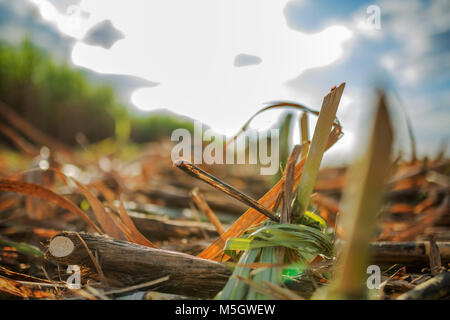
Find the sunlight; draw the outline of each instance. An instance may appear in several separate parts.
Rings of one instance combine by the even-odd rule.
[[[140,88],[132,93],[131,100],[140,110],[152,110],[164,108],[178,114],[185,115],[208,124],[220,133],[233,132],[265,102],[275,100],[303,100],[287,90],[285,82],[298,76],[306,70],[328,65],[337,61],[343,55],[343,44],[352,37],[352,32],[346,26],[332,25],[312,35],[293,30],[288,27],[283,11],[287,1],[248,1],[198,0],[186,2],[181,0],[165,1],[129,1],[126,15],[123,10],[123,3],[116,1],[85,1],[81,2],[80,7],[89,14],[90,24],[103,18],[109,19],[126,37],[115,43],[110,50],[77,41],[72,52],[72,63],[101,73],[133,75],[158,83],[157,87]],[[243,67],[234,67],[234,60],[240,53],[259,57],[262,63]],[[68,31],[61,15],[45,13],[44,18],[48,20],[55,19],[61,32],[72,35],[81,34],[81,28],[78,32]],[[39,2],[41,11],[49,12],[51,4]],[[264,127],[269,127],[277,117],[272,117],[272,121],[264,121]]]

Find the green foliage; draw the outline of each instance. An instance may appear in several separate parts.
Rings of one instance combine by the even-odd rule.
[[[194,126],[190,122],[179,120],[173,117],[157,115],[145,116],[131,115],[125,106],[120,103],[116,97],[113,88],[109,85],[95,83],[88,78],[85,72],[77,70],[65,63],[55,62],[50,55],[34,45],[30,40],[26,39],[17,47],[0,42],[0,100],[11,106],[19,114],[25,119],[44,132],[69,145],[76,145],[76,135],[81,132],[89,142],[97,142],[110,137],[115,137],[119,143],[125,143],[131,136],[137,142],[153,141],[163,137],[170,137],[170,133],[176,128],[186,128],[190,129]]]
[[[249,279],[257,286],[263,285],[265,281],[277,285],[284,281],[289,281],[303,274],[307,267],[307,263],[311,261],[318,255],[330,257],[335,253],[330,237],[319,228],[303,225],[275,223],[271,221],[266,221],[261,225],[247,230],[242,237],[228,240],[224,249],[225,253],[234,257],[236,251],[242,252],[238,264],[235,268],[233,274],[222,291],[218,296],[218,299],[270,299],[271,297],[260,293],[257,289],[239,280],[235,275]],[[264,267],[251,271],[250,265],[255,263],[270,264],[289,264],[285,268]]]
[[[180,128],[184,128],[192,132],[194,131],[194,126],[193,122],[186,120],[181,120],[171,116],[165,115],[155,115],[148,117],[133,117],[132,122],[133,126],[131,134],[132,140],[136,142],[143,142],[148,141],[150,136],[152,139],[150,140],[157,140],[161,138],[170,137],[173,130]]]
[[[230,250],[248,250],[256,248],[275,247],[284,247],[294,250],[298,259],[304,261],[310,261],[316,256],[320,254],[331,256],[333,252],[333,246],[329,237],[320,230],[315,228],[304,225],[290,224],[283,224],[275,223],[271,221],[267,221],[262,227],[253,228],[247,231],[241,238],[229,239],[226,244],[225,251]]]
[[[284,169],[288,160],[290,153],[290,149],[292,137],[292,119],[294,115],[292,112],[289,112],[284,115],[280,128],[280,166]],[[281,175],[278,177],[281,178]]]
[[[114,119],[112,115],[113,109],[122,107],[115,99],[113,89],[105,85],[92,85],[81,71],[75,70],[66,64],[56,64],[51,57],[35,46],[28,40],[24,40],[18,48],[4,44],[0,45],[0,99],[14,108],[17,113],[40,129],[66,143],[73,144],[77,133],[81,132],[89,139],[96,141],[103,139],[114,134]]]
[[[17,242],[9,240],[4,238],[0,238],[0,245],[2,246],[6,246],[14,248],[18,251],[24,253],[32,255],[39,258],[44,258],[44,254],[40,249],[36,247],[23,242]]]

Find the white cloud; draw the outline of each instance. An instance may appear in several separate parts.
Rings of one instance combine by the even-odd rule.
[[[272,100],[295,99],[295,95],[283,84],[308,69],[328,65],[336,61],[342,56],[344,43],[352,37],[352,32],[345,26],[333,25],[313,35],[292,30],[287,25],[283,12],[287,0],[245,0],[183,0],[127,1],[125,8],[123,1],[101,0],[82,0],[80,7],[90,14],[88,21],[76,32],[65,27],[68,17],[55,13],[45,1],[32,0],[40,5],[41,12],[46,19],[55,21],[62,32],[81,39],[90,26],[103,19],[109,19],[125,35],[124,39],[116,42],[110,50],[88,45],[80,41],[76,43],[72,53],[72,59],[75,64],[103,73],[113,73],[135,75],[160,84],[156,87],[139,89],[132,94],[132,102],[140,108],[148,110],[163,108],[201,120],[219,131],[235,130],[265,102]],[[238,54],[256,55],[262,59],[260,64],[236,68],[233,64]]]
[[[96,16],[88,15],[84,9],[82,4],[78,5],[71,5],[67,7],[66,13],[60,13],[56,7],[50,2],[46,0],[28,0],[37,7],[43,19],[56,25],[57,29],[62,33],[76,39],[82,39],[89,29],[94,25],[100,21]]]
[[[396,0],[383,0],[378,3],[382,9],[381,13],[388,17],[385,26],[386,32],[394,37],[400,44],[400,48],[394,50],[383,55],[380,60],[380,64],[387,69],[398,82],[403,85],[414,86],[425,80],[429,76],[433,76],[444,68],[448,68],[446,61],[448,57],[448,52],[438,53],[440,49],[436,48],[436,44],[432,39],[432,36],[450,30],[450,21],[448,17],[450,13],[450,2],[446,0],[439,0],[433,1],[428,4],[417,0],[409,1],[406,6],[404,1]],[[430,53],[434,51],[434,56],[430,57]]]

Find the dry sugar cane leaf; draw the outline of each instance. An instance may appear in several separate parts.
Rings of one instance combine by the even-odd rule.
[[[284,190],[283,193],[284,198],[283,200],[283,204],[280,216],[280,223],[290,223],[290,219],[291,215],[293,195],[294,181],[294,169],[303,146],[299,145],[296,145],[293,150],[287,162],[284,176],[285,176]]]
[[[18,130],[22,132],[29,140],[39,144],[43,146],[47,146],[51,149],[63,153],[67,154],[71,154],[72,150],[68,147],[62,143],[45,134],[23,118],[18,114],[9,106],[4,103],[5,102],[0,101],[0,113],[4,118]]]
[[[153,247],[155,246],[141,234],[136,228],[126,212],[126,210],[124,215],[119,207],[119,212],[121,219],[114,220],[113,217],[109,215],[104,206],[92,193],[89,189],[74,178],[68,176],[56,169],[47,169],[53,172],[66,184],[68,179],[73,181],[88,200],[100,225],[105,232],[112,237],[117,239],[126,240],[148,246]],[[95,231],[102,233],[99,229]],[[32,171],[30,170],[26,172]]]
[[[248,228],[268,219],[268,218],[251,207],[235,221],[235,223],[213,243],[199,254],[198,257],[211,260],[219,261],[222,255],[226,240],[232,238],[237,238]],[[261,198],[258,202],[264,205],[270,209],[275,203],[279,193],[281,191],[284,180],[280,180],[274,187]],[[303,163],[299,163],[296,167],[296,173],[299,175],[303,165]],[[228,257],[224,257],[224,261],[228,259]]]
[[[308,114],[307,112],[303,112],[303,113],[300,120],[301,142],[304,146],[302,147],[301,154],[301,158],[305,158],[308,154],[309,146],[307,143],[309,140],[309,131],[308,118]]]
[[[343,83],[331,91],[324,97],[322,106],[314,132],[312,140],[306,160],[302,176],[299,183],[297,201],[299,209],[297,219],[303,216],[303,214],[306,210],[309,203],[311,194],[313,190],[324,152],[325,152],[328,139],[332,126],[334,123],[338,106],[346,83]]]
[[[291,132],[293,113],[289,112],[284,115],[282,122],[279,127],[279,137],[278,135],[279,143],[279,162],[280,172],[282,175],[284,170],[288,160],[289,156],[289,151],[291,143],[292,137]]]
[[[20,198],[15,195],[9,196],[11,195],[5,194],[5,199],[1,199],[0,202],[0,212],[5,211],[13,207],[14,207],[20,203]]]
[[[88,185],[88,187],[92,187],[98,190],[103,197],[105,198],[107,202],[113,202],[116,198],[116,194],[111,189],[107,187],[103,181],[99,180],[100,181],[97,181]]]
[[[397,297],[397,300],[432,300],[447,299],[450,293],[450,272],[441,272],[441,273],[430,279],[418,285],[413,289]]]
[[[237,238],[247,229],[259,223],[268,219],[268,218],[251,207],[233,223],[233,225],[213,243],[199,254],[198,257],[217,261],[219,261],[223,254],[223,249],[227,240],[231,238]],[[284,176],[278,183],[261,198],[257,201],[272,210],[284,185]],[[304,159],[295,166],[294,173],[294,181],[298,183],[304,163]],[[334,137],[330,142],[330,146],[338,139]],[[229,257],[225,256],[223,260],[228,260]]]
[[[432,275],[436,275],[441,271],[442,265],[440,254],[439,246],[436,243],[434,239],[433,235],[430,235],[429,239],[430,245],[429,243],[430,249],[429,256],[430,268]]]
[[[125,235],[116,224],[109,214],[106,210],[103,204],[94,196],[90,190],[75,179],[74,178],[70,178],[77,186],[89,202],[98,221],[103,230],[110,236],[117,239],[122,240],[127,240],[127,237]]]
[[[13,280],[18,281],[23,281],[39,283],[54,284],[52,283],[60,284],[64,284],[63,280],[58,282],[56,281],[52,281],[47,279],[43,279],[29,275],[20,273],[21,272],[16,272],[8,269],[2,266],[0,266],[0,274]]]
[[[337,271],[336,280],[334,284],[327,293],[329,298],[340,299],[357,299],[364,298],[366,290],[365,281],[367,277],[366,270],[368,258],[369,245],[372,238],[376,224],[376,215],[380,208],[383,194],[391,164],[392,145],[394,136],[390,117],[384,95],[381,91],[378,98],[375,115],[369,132],[369,136],[363,153],[350,168],[348,174],[342,202],[343,221],[342,226],[348,239],[342,249],[340,267]]]
[[[128,214],[125,208],[123,201],[123,197],[121,195],[120,200],[119,213],[122,221],[125,225],[130,231],[130,237],[128,240],[135,243],[154,248],[156,248],[156,246],[149,240],[138,230]]]
[[[447,195],[442,201],[439,206],[430,208],[423,213],[421,219],[420,219],[412,224],[405,230],[399,232],[393,237],[392,241],[406,241],[414,239],[428,227],[432,225],[438,221],[442,216],[448,212],[448,208],[450,201],[450,196]]]
[[[218,234],[220,235],[224,233],[225,229],[218,218],[217,217],[214,212],[210,207],[201,193],[200,193],[198,188],[196,186],[190,193],[190,195],[192,199],[197,206],[204,214],[212,224],[215,228]]]
[[[24,298],[36,298],[40,299],[47,298],[54,298],[54,294],[44,291],[37,289],[28,288],[23,284],[17,281],[1,276],[0,277],[0,290],[11,294],[17,296]]]
[[[7,137],[25,154],[32,157],[38,156],[39,152],[34,146],[29,143],[15,132],[14,130],[0,122],[0,132]]]
[[[131,230],[127,227],[121,219],[120,216],[114,215],[116,214],[111,214],[110,216],[114,223],[123,234],[126,240],[130,242],[134,242],[129,239],[132,239],[133,237]]]
[[[0,179],[0,190],[24,194],[26,195],[33,196],[46,200],[55,204],[69,211],[78,215],[90,226],[95,229],[96,232],[103,233],[99,227],[88,217],[84,211],[83,211],[71,201],[57,194],[49,189],[42,186],[36,184],[19,181],[15,181],[6,179]]]
[[[406,109],[404,104],[398,91],[393,88],[391,88],[391,90],[399,101],[400,102],[399,104],[403,113],[407,127],[409,139],[410,139],[411,147],[411,163],[415,163],[417,160],[417,154],[416,141],[412,124],[411,119]]]
[[[91,206],[98,222],[103,231],[96,226],[95,227],[96,231],[100,233],[105,233],[109,235],[114,238],[122,240],[128,240],[125,234],[120,225],[119,227],[106,210],[104,206],[93,194],[89,189],[74,178],[66,175],[62,171],[55,169],[51,168],[46,171],[51,171],[55,173],[63,182],[67,184],[67,180],[70,180],[74,183],[87,199]],[[74,205],[86,218],[90,220],[88,216],[80,209]],[[29,170],[19,175],[20,176],[27,172],[31,172],[33,170]],[[41,188],[45,188],[41,186],[35,185]],[[48,189],[47,190],[54,193]],[[61,198],[65,200],[67,199]]]

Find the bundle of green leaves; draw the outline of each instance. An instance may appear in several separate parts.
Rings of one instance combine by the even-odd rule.
[[[222,299],[268,299],[273,298],[262,293],[247,283],[242,282],[239,278],[246,278],[258,285],[263,285],[267,282],[277,285],[293,280],[303,275],[307,268],[308,264],[318,256],[326,258],[332,258],[334,251],[331,237],[325,231],[323,220],[311,212],[306,212],[304,221],[312,225],[298,224],[282,224],[271,221],[266,221],[259,225],[248,230],[240,238],[228,239],[224,251],[238,261],[228,282],[217,298]]]

